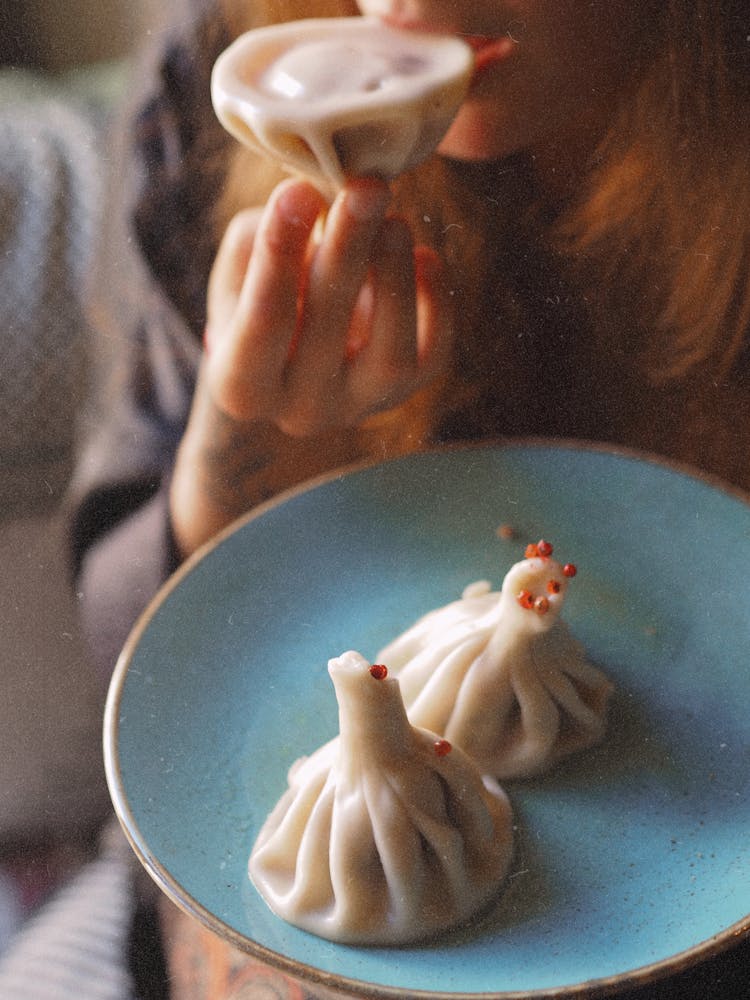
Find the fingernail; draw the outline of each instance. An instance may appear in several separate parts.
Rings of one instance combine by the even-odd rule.
[[[356,219],[362,221],[368,221],[376,219],[382,216],[390,200],[390,190],[382,181],[364,178],[350,184],[346,192],[345,203],[347,211]]]
[[[295,183],[288,186],[279,194],[277,202],[278,211],[286,221],[297,227],[308,229],[314,222],[321,210],[321,196],[312,187]]]

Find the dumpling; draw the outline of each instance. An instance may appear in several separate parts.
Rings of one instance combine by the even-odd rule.
[[[438,146],[467,92],[475,63],[471,47],[457,36],[401,29],[373,17],[347,17],[336,19],[308,19],[261,27],[242,35],[218,58],[212,74],[212,100],[218,117],[227,130],[253,150],[275,157],[288,169],[308,175],[325,188],[335,190],[349,177],[372,174],[388,180],[424,161]]]
[[[527,550],[528,556],[508,571],[499,594],[490,590],[490,583],[477,583],[466,589],[462,599],[427,614],[376,655],[398,676],[410,723],[436,731],[471,756],[482,771],[503,779],[533,776],[570,754],[596,744],[605,734],[607,710],[613,685],[601,671],[588,661],[584,650],[559,617],[568,584],[576,569],[572,564],[564,566],[551,557],[552,545],[543,541]]]
[[[513,848],[512,813],[507,796],[493,779],[483,779],[471,759],[436,734],[412,727],[407,720],[397,680],[387,676],[385,665],[371,666],[358,652],[350,651],[330,661],[329,668],[339,705],[340,735],[291,767],[288,788],[260,830],[249,860],[249,877],[274,912],[290,923],[333,941],[371,945],[402,944],[421,939],[466,921],[495,897],[505,878]]]

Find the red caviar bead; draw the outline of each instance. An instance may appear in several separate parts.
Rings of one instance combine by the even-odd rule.
[[[370,668],[370,673],[373,678],[377,680],[382,680],[386,678],[388,674],[387,666],[380,664],[373,664]]]
[[[534,603],[534,610],[539,614],[546,614],[549,609],[549,602],[547,598],[541,595]]]
[[[539,553],[538,548],[536,544],[528,544],[525,550],[525,558],[529,559],[538,557]]]
[[[561,591],[561,586],[560,582],[554,579],[550,579],[547,584],[547,589],[548,593],[553,594],[557,594]]]
[[[576,576],[577,572],[577,567],[573,564],[569,563],[564,565],[563,569],[563,573],[566,577],[571,578]]]
[[[442,739],[438,739],[434,744],[434,751],[438,757],[443,757],[449,754],[452,749],[452,745],[448,740]]]
[[[539,556],[546,557],[552,556],[553,549],[553,545],[549,542],[543,539],[541,539],[537,544],[537,549]]]
[[[517,596],[517,601],[523,608],[530,609],[534,606],[534,598],[531,592],[527,590],[522,590]]]

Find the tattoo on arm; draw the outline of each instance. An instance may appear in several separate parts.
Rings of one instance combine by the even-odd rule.
[[[276,490],[271,473],[278,453],[265,426],[258,425],[257,430],[244,427],[214,408],[213,435],[203,448],[199,457],[203,487],[212,504],[228,516],[234,517],[272,496]]]

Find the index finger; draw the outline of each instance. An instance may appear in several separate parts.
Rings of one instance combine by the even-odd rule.
[[[281,183],[274,191],[263,213],[253,240],[252,251],[227,334],[220,342],[212,359],[213,374],[222,381],[227,404],[242,409],[242,398],[252,393],[258,400],[277,388],[296,329],[299,297],[305,278],[307,249],[316,220],[325,207],[323,196],[308,182],[292,180]]]
[[[262,215],[262,208],[243,210],[232,218],[221,240],[209,277],[207,295],[207,325],[214,330],[224,328],[230,320],[236,307],[249,264],[256,234]]]

